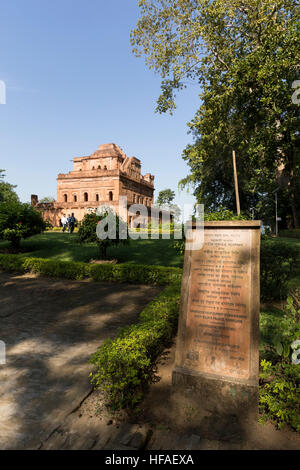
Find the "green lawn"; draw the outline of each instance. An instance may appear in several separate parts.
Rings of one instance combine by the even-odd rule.
[[[68,261],[80,261],[87,262],[98,255],[96,244],[88,244],[80,245],[77,241],[77,233],[72,234],[59,232],[44,232],[43,234],[35,236],[27,240],[23,240],[21,245],[23,249],[26,249],[26,253],[22,253],[20,256],[36,257]],[[172,247],[173,241],[161,239],[155,240],[130,240],[129,245],[117,247],[113,247],[108,250],[108,257],[114,259],[118,259],[119,262],[124,262],[136,264],[155,265],[178,267],[183,267],[183,256],[177,254]],[[8,242],[0,242],[0,249],[8,247]]]
[[[81,245],[77,243],[77,233],[71,234],[59,232],[44,232],[43,234],[35,236],[22,242],[22,248],[27,250],[19,256],[25,256],[46,258],[69,261],[80,261],[87,262],[91,259],[97,257],[97,248],[95,244],[89,244]],[[131,240],[129,245],[111,248],[108,252],[108,257],[118,259],[119,262],[125,262],[137,264],[156,265],[179,267],[183,267],[183,256],[177,254],[172,247],[173,241],[161,239],[155,240]],[[291,288],[300,287],[300,239],[284,238],[279,238],[278,241],[283,241],[291,245],[299,247],[299,262],[293,277],[289,283]],[[0,242],[0,250],[4,248],[8,247],[8,242]]]

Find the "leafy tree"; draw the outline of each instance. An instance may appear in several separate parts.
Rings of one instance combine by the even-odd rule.
[[[166,189],[160,191],[156,201],[158,205],[163,206],[163,205],[167,205],[169,206],[174,199],[175,197],[175,192],[170,189]]]
[[[259,216],[274,211],[270,197],[273,190],[279,185],[281,189],[282,210],[286,218],[291,217],[295,227],[300,227],[300,161],[299,106],[292,101],[293,83],[299,76],[299,24],[300,10],[297,0],[192,0],[144,0],[139,3],[141,10],[141,17],[131,35],[133,50],[137,55],[145,54],[147,65],[162,75],[162,93],[158,100],[157,111],[162,112],[174,110],[176,92],[186,86],[187,79],[196,79],[202,87],[201,106],[189,126],[195,142],[185,149],[183,156],[190,167],[191,174],[181,181],[181,185],[192,184],[195,196],[211,210],[217,210],[222,204],[232,210],[235,205],[232,160],[232,150],[236,149],[241,203],[242,210],[254,208]]]
[[[50,196],[47,196],[45,197],[40,200],[39,199],[39,203],[50,203],[55,202],[55,198]]]
[[[18,202],[19,200],[17,195],[14,189],[17,186],[8,183],[4,181],[5,174],[4,173],[5,170],[0,170],[0,202]]]
[[[169,209],[171,214],[173,215],[173,219],[175,223],[179,223],[181,219],[181,211],[180,207],[176,204],[170,204]]]
[[[15,250],[19,249],[21,240],[40,233],[45,230],[45,223],[40,212],[36,210],[28,204],[24,204],[17,202],[2,202],[0,205],[0,239],[5,240],[9,240],[12,248]]]
[[[164,209],[169,211],[173,216],[173,218],[175,222],[179,222],[181,214],[181,210],[179,206],[176,204],[172,203],[175,197],[175,192],[170,189],[160,190],[156,203],[159,207],[165,208]]]
[[[105,259],[107,256],[107,249],[112,246],[117,246],[120,244],[128,244],[128,228],[126,223],[117,215],[106,209],[101,215],[94,213],[87,213],[84,217],[80,224],[78,232],[79,242],[82,243],[91,243],[95,242],[98,246],[100,259]],[[107,232],[109,232],[109,226],[115,227],[115,233],[111,234],[116,237],[114,239],[109,237],[104,239],[99,238],[97,234],[97,226],[105,217],[107,220]],[[125,235],[125,239],[121,238]]]

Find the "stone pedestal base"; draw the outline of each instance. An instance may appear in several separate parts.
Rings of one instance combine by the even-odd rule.
[[[178,389],[182,388],[186,397],[188,389],[191,396],[191,400],[196,400],[200,408],[222,416],[236,416],[240,422],[244,420],[257,420],[258,416],[258,384],[245,383],[227,378],[215,377],[205,374],[195,373],[183,368],[175,367],[172,376],[172,384]]]

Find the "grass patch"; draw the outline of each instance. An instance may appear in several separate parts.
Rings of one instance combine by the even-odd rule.
[[[21,244],[22,249],[26,249],[26,253],[21,253],[20,256],[53,259],[59,261],[68,261],[89,262],[89,260],[98,257],[98,249],[95,243],[81,245],[77,242],[78,238],[77,233],[73,234],[57,232],[44,232],[43,234],[32,237],[27,240],[23,240]],[[108,253],[109,258],[116,259],[121,263],[179,267],[183,267],[183,256],[176,253],[172,246],[173,240],[160,239],[154,240],[140,240],[130,240],[129,245],[109,248]],[[0,250],[8,247],[8,242],[0,242]]]

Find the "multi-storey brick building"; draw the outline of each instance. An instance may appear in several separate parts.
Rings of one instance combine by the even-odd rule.
[[[73,159],[74,166],[73,170],[66,174],[59,174],[57,178],[57,201],[52,203],[39,203],[37,196],[32,195],[32,204],[42,211],[44,218],[49,220],[54,225],[58,226],[63,214],[67,215],[73,212],[76,219],[80,221],[88,211],[95,210],[100,204],[108,204],[113,206],[118,214],[119,200],[121,196],[126,196],[128,209],[132,204],[144,204],[149,210],[153,203],[154,185],[154,176],[149,173],[143,176],[141,172],[141,161],[134,157],[127,157],[118,145],[112,144],[102,144],[91,156],[77,157]],[[129,213],[127,222],[131,225],[134,215]]]

